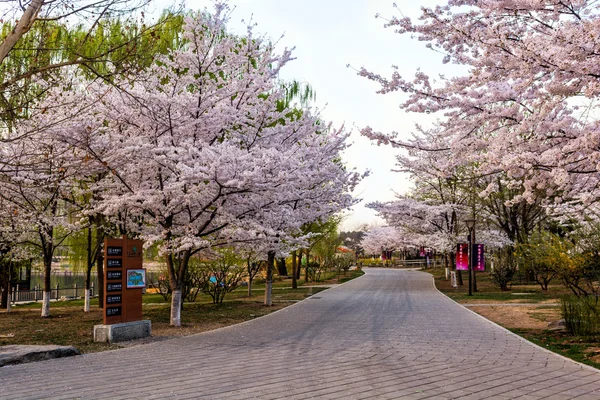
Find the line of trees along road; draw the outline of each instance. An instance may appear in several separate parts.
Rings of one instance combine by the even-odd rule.
[[[464,66],[461,73],[434,77],[421,70],[408,79],[395,70],[388,77],[364,68],[358,74],[381,85],[379,93],[403,92],[407,95],[401,106],[404,111],[434,115],[438,119],[429,127],[417,126],[411,138],[395,133],[380,133],[366,126],[361,133],[375,141],[399,148],[398,169],[411,174],[416,188],[393,202],[371,204],[397,231],[398,240],[409,238],[410,245],[432,247],[452,258],[456,243],[466,242],[466,219],[477,219],[477,240],[497,252],[501,267],[514,269],[518,261],[545,289],[551,277],[560,276],[579,294],[598,292],[573,283],[578,280],[593,282],[598,280],[598,246],[590,246],[600,227],[598,202],[599,164],[598,84],[599,6],[595,1],[539,1],[513,0],[499,2],[447,1],[434,8],[423,8],[421,18],[416,20],[402,16],[389,18],[387,25],[400,34],[413,36],[441,55],[441,62]],[[538,249],[545,248],[543,256]]]

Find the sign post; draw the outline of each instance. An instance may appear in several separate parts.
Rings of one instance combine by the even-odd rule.
[[[119,239],[105,239],[104,244],[104,283],[105,281],[103,324],[94,326],[94,341],[111,342],[130,340],[150,336],[151,330],[150,320],[142,320],[142,292],[146,285],[146,275],[143,266],[142,247],[144,243],[140,240],[128,239],[126,235]]]

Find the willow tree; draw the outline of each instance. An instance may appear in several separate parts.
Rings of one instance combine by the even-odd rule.
[[[18,121],[29,116],[33,105],[46,94],[46,87],[38,82],[58,80],[66,68],[73,72],[73,67],[90,78],[114,82],[114,77],[126,74],[133,76],[140,70],[150,65],[157,53],[165,53],[180,37],[182,22],[181,14],[174,12],[166,12],[154,24],[145,23],[142,12],[136,14],[149,0],[132,1],[118,0],[102,0],[95,2],[78,0],[65,3],[69,12],[60,13],[62,1],[31,1],[22,14],[18,9],[5,11],[8,16],[0,26],[2,40],[0,44],[0,118],[3,125],[0,130],[0,140],[15,140],[15,136],[9,137]]]

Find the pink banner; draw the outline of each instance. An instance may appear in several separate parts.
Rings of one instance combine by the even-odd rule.
[[[468,269],[468,244],[463,243],[461,244],[457,244],[456,261],[456,270],[462,270],[467,271]]]
[[[475,244],[473,247],[475,264],[474,262],[474,270],[480,272],[486,271],[485,270],[484,248],[484,244]]]

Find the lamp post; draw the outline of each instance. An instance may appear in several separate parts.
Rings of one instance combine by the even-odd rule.
[[[469,243],[468,249],[468,262],[469,278],[469,282],[468,295],[472,297],[473,287],[474,264],[473,255],[473,246],[475,239],[474,237],[475,219],[466,219],[465,222],[467,226],[469,231],[469,235],[468,239]]]

